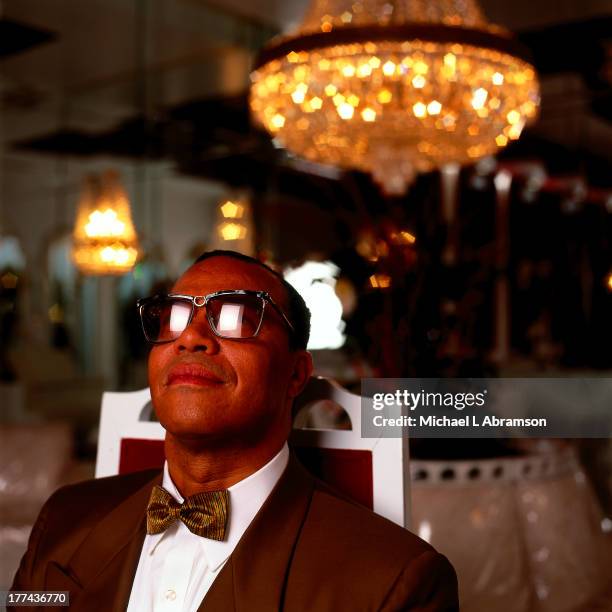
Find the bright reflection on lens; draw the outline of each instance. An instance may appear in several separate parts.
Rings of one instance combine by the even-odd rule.
[[[191,309],[190,307],[184,304],[173,304],[171,310],[169,327],[171,332],[180,334],[187,326]]]
[[[240,336],[241,321],[243,316],[244,306],[237,304],[229,304],[227,303],[222,306],[217,324],[217,330],[219,333],[234,336]]]

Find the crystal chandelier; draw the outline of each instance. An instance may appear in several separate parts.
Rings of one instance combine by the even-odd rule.
[[[486,22],[475,0],[314,0],[301,26],[293,34],[275,39],[261,52],[253,72],[250,105],[254,117],[289,151],[311,161],[370,172],[387,194],[403,194],[418,172],[426,172],[450,163],[466,164],[493,153],[519,137],[524,126],[536,118],[539,102],[539,87],[536,74],[524,49],[506,30]]]
[[[100,176],[94,175],[87,177],[78,206],[77,217],[73,234],[73,259],[77,266],[83,273],[95,275],[114,274],[122,274],[131,270],[135,264],[139,255],[138,240],[132,220],[129,200],[120,182],[118,173],[110,170]]]

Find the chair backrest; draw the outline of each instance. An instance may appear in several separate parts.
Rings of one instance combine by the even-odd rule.
[[[132,472],[145,469],[161,467],[164,461],[164,445],[165,429],[153,417],[150,392],[149,388],[133,392],[105,392],[102,398],[97,457],[95,474],[96,478]]]
[[[305,466],[314,474],[351,498],[401,526],[410,527],[410,478],[407,439],[391,438],[361,438],[361,397],[349,392],[330,379],[312,378],[304,392],[298,399],[294,411],[294,427],[289,444]],[[96,478],[162,466],[164,459],[163,442],[165,431],[153,418],[149,388],[131,393],[105,393],[102,402],[96,469]]]
[[[290,441],[291,445],[306,467],[317,476],[356,501],[370,508],[375,512],[404,527],[410,527],[410,488],[408,438],[363,438],[361,430],[362,402],[372,401],[349,392],[329,378],[312,378],[307,387],[296,403],[294,426]]]

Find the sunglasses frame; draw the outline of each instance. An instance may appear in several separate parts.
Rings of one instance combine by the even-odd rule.
[[[265,313],[266,305],[269,304],[275,309],[293,335],[295,332],[295,328],[283,311],[276,303],[268,292],[251,290],[222,290],[207,295],[199,296],[172,293],[166,294],[159,294],[138,300],[136,305],[139,313],[143,333],[147,342],[154,345],[171,343],[178,339],[185,330],[191,324],[196,308],[205,307],[211,299],[223,296],[242,295],[258,298],[261,302],[261,315],[259,323],[253,335],[241,338],[237,337],[225,336],[219,333],[213,323],[208,308],[206,311],[206,316],[211,330],[216,336],[224,339],[237,340],[248,340],[257,336],[263,323]],[[143,314],[143,308],[152,301],[161,298],[175,298],[191,303],[191,311],[185,327],[177,337],[169,340],[155,341],[149,338],[145,328]]]

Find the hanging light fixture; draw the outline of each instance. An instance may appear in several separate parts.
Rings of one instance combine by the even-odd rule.
[[[295,33],[274,40],[262,51],[253,72],[250,105],[255,118],[288,150],[311,161],[370,172],[386,193],[402,195],[418,172],[425,172],[450,163],[468,163],[495,152],[517,138],[526,124],[535,119],[539,103],[539,87],[536,74],[523,47],[504,29],[487,23],[475,0],[313,0],[304,20]]]
[[[138,241],[131,215],[130,204],[117,172],[110,170],[99,176],[94,174],[86,178],[78,206],[77,217],[73,234],[73,259],[77,266],[83,273],[93,275],[122,274],[132,270],[140,253]]]
[[[218,231],[222,240],[226,241],[241,240],[246,238],[248,231],[247,227],[242,221],[245,215],[246,204],[238,198],[228,198],[220,204],[219,209],[223,220],[219,223]]]
[[[215,248],[235,250],[249,255],[253,253],[254,230],[253,226],[251,208],[248,196],[244,193],[236,193],[222,199],[218,205],[216,229],[211,244]]]

